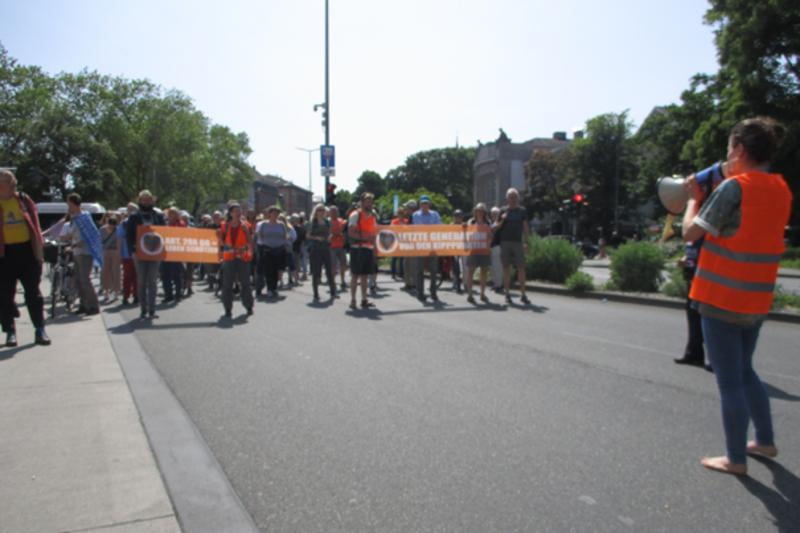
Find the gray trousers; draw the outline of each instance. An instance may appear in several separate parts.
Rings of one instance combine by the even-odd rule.
[[[232,261],[226,261],[222,263],[223,278],[222,283],[222,299],[225,311],[230,312],[232,308],[233,300],[233,285],[237,280],[240,285],[240,293],[244,307],[248,310],[253,309],[253,296],[250,279],[250,262],[246,262],[240,259],[235,259]]]
[[[142,312],[155,313],[155,309],[157,290],[157,284],[160,268],[161,261],[145,261],[135,258],[136,273],[137,279],[138,296]]]
[[[416,258],[416,265],[415,269],[416,281],[416,287],[417,297],[425,295],[424,286],[424,277],[426,266],[430,273],[430,292],[433,296],[436,294],[436,281],[438,269],[438,257],[432,256],[430,257],[420,257]]]
[[[99,304],[96,292],[92,283],[91,278],[93,267],[93,257],[90,255],[75,255],[76,279],[76,283],[81,306],[88,310],[94,310],[99,309]]]

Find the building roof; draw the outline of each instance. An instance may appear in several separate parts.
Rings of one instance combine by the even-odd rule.
[[[522,143],[514,143],[501,136],[498,140],[488,143],[480,145],[477,151],[474,165],[477,166],[483,163],[498,159],[527,161],[535,150],[540,150],[557,151],[564,148],[570,144],[571,140],[564,140],[549,138],[537,138],[531,139]]]
[[[254,181],[266,185],[277,188],[294,188],[306,193],[311,194],[311,192],[306,189],[295,184],[278,176],[267,174],[263,175],[254,170]]]

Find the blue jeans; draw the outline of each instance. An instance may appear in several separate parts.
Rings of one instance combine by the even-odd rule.
[[[723,424],[726,438],[727,457],[732,463],[745,465],[748,424],[751,419],[755,428],[756,441],[762,445],[774,445],[774,438],[769,400],[766,390],[752,366],[752,360],[761,326],[761,322],[753,326],[739,326],[709,317],[702,316],[702,327],[708,355],[715,375],[720,393]]]

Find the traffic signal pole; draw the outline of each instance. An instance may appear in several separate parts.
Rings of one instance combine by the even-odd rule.
[[[329,80],[329,13],[328,0],[325,0],[325,106],[324,110],[325,118],[325,147],[330,146],[330,122],[331,118],[330,109]],[[330,176],[326,172],[325,179],[325,186],[326,196],[329,190]]]

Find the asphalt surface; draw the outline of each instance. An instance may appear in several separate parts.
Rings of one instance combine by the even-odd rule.
[[[698,464],[702,455],[724,452],[717,390],[712,375],[700,369],[673,365],[671,358],[681,354],[686,335],[681,311],[532,293],[533,306],[505,306],[494,293],[491,306],[472,306],[450,291],[441,292],[442,306],[422,305],[384,277],[377,310],[351,312],[344,297],[330,306],[311,304],[310,285],[285,292],[281,302],[258,301],[255,316],[247,319],[238,301],[231,321],[220,320],[222,305],[205,291],[174,307],[162,308],[152,326],[138,321],[136,309],[122,311],[147,353],[202,434],[258,527],[263,531],[342,532],[379,531],[798,531],[800,520],[800,386],[799,329],[795,324],[765,323],[755,363],[770,393],[780,457],[777,462],[750,460],[750,478],[740,479],[707,471]],[[128,325],[111,334],[130,334]]]

